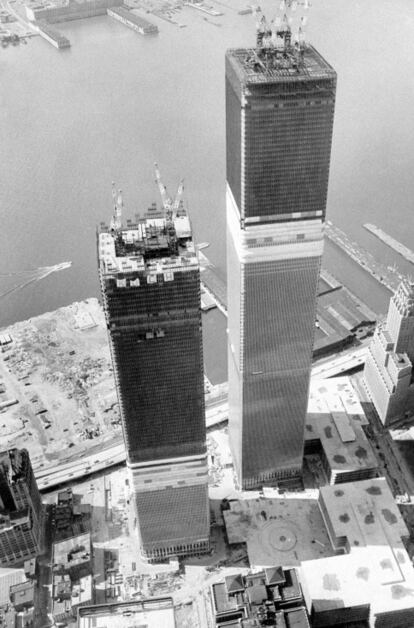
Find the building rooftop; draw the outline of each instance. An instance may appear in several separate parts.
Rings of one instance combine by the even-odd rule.
[[[250,565],[257,567],[270,567],[274,565],[292,566],[299,565],[301,561],[321,557],[330,556],[334,553],[320,511],[317,500],[304,497],[302,498],[291,497],[257,498],[229,501],[230,509],[223,512],[229,544],[246,542]]]
[[[215,614],[217,626],[225,625],[231,626],[234,620],[236,626],[243,626],[247,628],[256,626],[275,625],[275,617],[279,616],[276,626],[302,628],[309,627],[306,610],[302,607],[303,601],[302,591],[295,568],[285,570],[281,567],[273,567],[263,571],[251,572],[246,575],[238,574],[226,577],[224,582],[215,582],[211,586],[213,610]],[[278,574],[278,583],[268,584],[268,574]],[[237,582],[236,588],[227,586],[230,583]],[[289,610],[285,609],[289,605]]]
[[[122,602],[118,603],[81,607],[78,611],[78,628],[126,628],[126,626],[142,626],[146,628],[175,628],[175,623],[173,602],[172,598],[155,598],[147,600]]]
[[[375,324],[375,314],[366,307],[356,301],[343,286],[338,286],[333,289],[326,289],[320,284],[317,302],[317,315],[318,325],[315,331],[315,336],[314,351],[317,353],[323,353],[325,348],[328,351],[330,346],[342,343],[351,342],[358,330],[373,328]]]
[[[413,282],[405,278],[399,285],[396,292],[392,298],[399,308],[400,311],[403,316],[412,316],[414,313],[414,282]]]
[[[310,79],[335,78],[337,74],[334,70],[316,50],[312,45],[303,44],[302,53],[298,53],[293,45],[287,53],[285,48],[274,48],[263,53],[254,48],[228,49],[226,55],[242,84],[279,83]]]
[[[34,581],[26,581],[14,585],[10,587],[10,599],[13,606],[27,605],[34,604],[35,586]]]
[[[52,613],[56,619],[63,615],[71,614],[76,607],[92,602],[93,597],[92,574],[86,575],[75,581],[71,580],[68,574],[65,575],[53,574],[53,604]]]
[[[91,537],[89,532],[53,543],[53,561],[55,568],[59,568],[62,570],[68,570],[81,565],[90,563],[91,559]]]
[[[348,377],[339,377],[321,380],[311,380],[310,390],[305,428],[305,441],[319,439],[331,470],[342,473],[365,469],[374,469],[378,467],[375,455],[362,427],[369,424],[356,394]]]
[[[10,587],[25,582],[26,579],[25,574],[23,569],[9,568],[0,568],[0,607],[5,605],[10,602]]]
[[[198,265],[198,259],[192,237],[192,231],[189,218],[182,204],[175,213],[160,212],[154,204],[143,217],[136,217],[136,222],[127,221],[126,227],[122,227],[119,223],[115,229],[113,223],[109,227],[101,224],[98,236],[98,252],[101,270],[104,274],[123,273],[152,273],[162,272],[166,273],[178,270],[183,266],[187,267],[192,264]]]
[[[8,477],[9,483],[16,481],[24,476],[26,462],[28,458],[27,450],[14,448],[6,451],[0,452],[0,465]]]
[[[333,543],[344,545],[344,538],[349,554],[304,562],[300,568],[301,578],[309,608],[312,601],[321,608],[338,608],[371,602],[372,613],[392,612],[401,609],[414,608],[414,570],[409,556],[404,546],[402,539],[409,536],[409,532],[401,516],[385,478],[377,478],[338,486],[322,488],[320,495],[321,505],[328,520],[328,527],[334,536]]]

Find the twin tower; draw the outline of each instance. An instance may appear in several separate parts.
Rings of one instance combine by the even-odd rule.
[[[312,46],[292,43],[282,32],[260,39],[257,48],[229,50],[226,55],[227,240],[229,415],[230,441],[239,484],[244,489],[295,482],[301,475],[305,422],[314,336],[317,288],[322,252],[337,74]],[[200,299],[200,271],[189,220],[182,203],[167,203],[161,212],[155,208],[123,226],[120,220],[121,199],[115,199],[115,213],[110,227],[101,226],[98,236],[99,270],[129,468],[131,473],[142,551],[150,561],[169,556],[203,553],[209,549],[209,516]]]

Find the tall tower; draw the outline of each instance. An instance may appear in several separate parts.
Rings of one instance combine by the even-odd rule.
[[[295,45],[287,16],[270,28],[263,16],[259,23],[256,49],[232,49],[226,53],[227,211],[229,414],[230,441],[240,484],[246,489],[292,480],[301,476],[305,420],[314,336],[317,287],[322,251],[336,85],[336,73],[314,48],[301,42],[301,33]]]
[[[201,320],[199,264],[192,236],[190,221],[181,201],[173,202],[165,197],[163,210],[159,211],[154,204],[145,215],[121,225],[122,198],[114,191],[115,212],[110,226],[101,225],[98,236],[99,272],[129,469],[131,474],[142,552],[150,561],[173,555],[197,554],[209,549],[209,514]]]
[[[412,412],[414,408],[414,391],[412,383],[412,367],[414,359],[414,284],[404,279],[391,299],[386,321],[378,326],[370,344],[364,370],[364,382],[370,397],[383,424],[388,425],[397,420],[402,419],[407,411]]]
[[[12,449],[0,453],[0,566],[10,566],[19,564],[30,558],[35,557],[39,551],[41,513],[42,509],[41,499],[34,476],[28,452],[24,450]]]

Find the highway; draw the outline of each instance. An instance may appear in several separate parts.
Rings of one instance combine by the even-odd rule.
[[[89,455],[83,455],[80,459],[73,461],[56,465],[34,469],[36,479],[39,490],[45,490],[71,481],[78,480],[89,474],[95,473],[103,470],[109,467],[125,462],[126,458],[126,454],[122,436],[118,436],[113,441],[98,452],[96,451]],[[228,415],[227,400],[221,399],[217,401],[213,399],[206,409],[206,427],[210,428],[221,423],[225,423],[228,419]]]
[[[344,373],[358,367],[362,367],[366,360],[368,349],[366,345],[357,349],[353,349],[334,358],[317,364],[313,366],[311,376],[313,378],[327,378]]]
[[[80,459],[50,467],[37,468],[34,470],[39,490],[46,490],[65,483],[80,479],[87,475],[101,471],[109,467],[125,462],[126,454],[122,436],[118,435],[111,443],[105,446],[100,450],[84,456]],[[356,349],[352,349],[331,359],[326,359],[313,366],[311,378],[329,378],[346,372],[364,364],[367,353],[367,346]],[[228,403],[225,395],[221,395],[219,399],[213,399],[206,404],[206,428],[210,429],[215,426],[225,424],[228,419]]]

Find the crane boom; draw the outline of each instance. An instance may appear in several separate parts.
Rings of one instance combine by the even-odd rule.
[[[180,181],[176,195],[174,200],[168,196],[167,187],[162,183],[160,171],[156,162],[154,164],[155,168],[156,182],[158,185],[164,209],[167,215],[171,218],[175,216],[180,204],[181,198],[184,188],[184,181],[182,180]]]
[[[175,215],[178,209],[180,202],[184,189],[184,180],[181,180],[179,185],[175,199],[172,207],[173,215]]]
[[[170,211],[172,202],[168,195],[166,186],[162,183],[161,176],[158,166],[157,162],[154,163],[155,168],[156,182],[158,185],[163,205],[163,206],[166,211]]]

